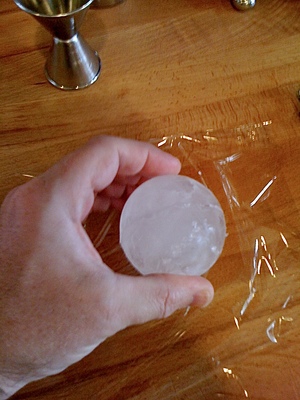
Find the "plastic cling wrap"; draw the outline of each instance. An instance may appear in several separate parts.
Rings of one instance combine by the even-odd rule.
[[[225,213],[228,234],[222,255],[206,276],[215,285],[215,300],[206,310],[192,309],[177,313],[167,320],[145,325],[149,332],[148,355],[138,359],[126,377],[126,384],[136,384],[145,375],[153,379],[153,389],[148,388],[147,398],[172,399],[253,399],[258,400],[299,399],[300,387],[299,371],[300,367],[300,301],[300,256],[299,213],[290,191],[292,186],[286,180],[284,170],[286,162],[283,149],[271,139],[273,127],[270,121],[232,129],[215,131],[208,130],[193,136],[186,135],[168,136],[151,140],[158,147],[178,157],[182,163],[182,174],[187,175],[207,185],[216,195]],[[136,274],[123,255],[118,242],[118,228],[119,214],[113,210],[100,219],[102,230],[91,229],[91,236],[103,259],[112,267],[112,260],[119,260],[116,270],[123,273]],[[164,376],[163,371],[173,371],[172,382]],[[98,226],[94,219],[90,226]],[[130,332],[128,342],[130,347]]]

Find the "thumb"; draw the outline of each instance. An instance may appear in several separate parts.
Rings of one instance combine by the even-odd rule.
[[[130,325],[140,324],[154,319],[158,319],[167,317],[177,310],[183,308],[193,305],[200,307],[205,307],[212,301],[214,294],[214,290],[212,285],[206,278],[195,276],[187,276],[163,274],[156,274],[144,276],[132,277],[117,274],[114,299],[111,305],[117,310],[119,323],[123,325],[120,329]]]

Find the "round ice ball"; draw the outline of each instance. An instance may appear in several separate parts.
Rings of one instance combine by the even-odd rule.
[[[218,201],[212,192],[205,186],[190,177],[179,175],[165,175],[153,178],[143,183],[130,195],[122,211],[120,222],[120,244],[127,258],[131,263],[141,274],[160,273],[166,273],[190,275],[202,275],[215,263],[222,251],[226,234],[226,227],[224,214]]]

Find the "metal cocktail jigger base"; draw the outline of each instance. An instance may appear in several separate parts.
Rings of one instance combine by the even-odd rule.
[[[96,81],[100,75],[101,67],[101,61],[97,52],[92,49],[79,33],[69,40],[61,40],[57,38],[53,37],[53,45],[45,66],[45,73],[49,82],[58,88],[65,90],[70,90],[79,89],[87,87]]]

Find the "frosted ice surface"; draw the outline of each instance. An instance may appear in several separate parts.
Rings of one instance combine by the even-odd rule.
[[[167,273],[191,275],[202,275],[215,263],[222,251],[226,234],[226,228],[224,214],[218,201],[212,192],[206,187],[195,180],[186,176],[178,175],[166,175],[153,178],[140,185],[129,197],[122,211],[120,223],[120,243],[127,258],[138,271],[143,274],[156,273]]]

